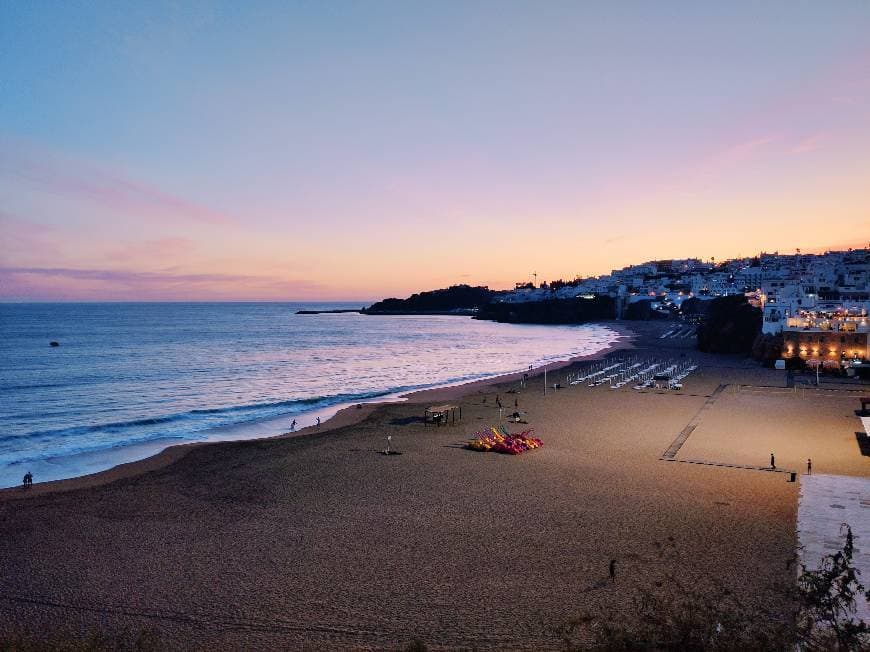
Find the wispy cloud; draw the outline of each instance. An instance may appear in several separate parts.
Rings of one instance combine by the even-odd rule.
[[[779,136],[771,134],[738,143],[727,148],[715,157],[716,162],[726,164],[730,164],[744,161],[765,150],[767,146],[779,140]]]
[[[61,156],[56,153],[28,144],[17,142],[0,142],[0,177],[12,180],[18,185],[23,181],[43,191],[75,201],[83,201],[98,205],[110,210],[117,217],[136,217],[161,221],[176,221],[180,220],[215,225],[225,225],[234,222],[228,215],[164,191],[147,183],[132,179],[122,173],[108,171],[92,163]]]
[[[802,139],[791,148],[791,153],[796,154],[800,154],[815,151],[821,148],[826,136],[824,133],[818,133]]]
[[[195,244],[191,239],[180,237],[165,237],[132,243],[116,247],[105,254],[104,259],[113,263],[125,263],[129,266],[131,260],[150,260],[152,264],[156,261],[177,261],[189,256],[195,249]]]
[[[19,255],[47,257],[56,261],[61,260],[63,255],[57,240],[56,229],[50,226],[25,220],[16,215],[0,209],[0,263],[11,264],[13,256]]]
[[[87,269],[56,267],[8,267],[0,267],[0,299],[11,300],[27,299],[38,300],[209,300],[255,299],[274,300],[302,298],[325,295],[326,289],[319,283],[302,279],[287,279],[273,276],[209,273],[181,273],[169,271],[141,271],[117,269]]]

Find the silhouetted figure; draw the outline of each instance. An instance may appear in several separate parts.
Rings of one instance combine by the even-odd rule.
[[[297,423],[295,419],[294,418],[291,424],[291,431],[294,431]]]
[[[321,424],[321,419],[322,418],[318,417],[316,419],[316,426],[319,428]]]
[[[32,474],[29,470],[23,477],[23,488],[26,489],[30,488],[32,486],[33,478]]]
[[[497,394],[496,398],[496,402],[497,406],[501,409],[503,407],[500,398],[501,397]]]
[[[807,474],[810,475],[812,474],[812,462],[811,458],[807,458]]]
[[[773,453],[771,453],[770,458],[770,467],[775,470],[776,468],[775,461],[775,457]]]
[[[615,581],[615,577],[616,561],[615,559],[611,559],[609,563],[609,576],[611,581]]]
[[[518,408],[518,398],[515,398],[515,408]]]

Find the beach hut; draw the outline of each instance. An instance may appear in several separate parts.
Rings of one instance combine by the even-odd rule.
[[[461,407],[454,405],[440,405],[427,407],[424,412],[424,424],[429,425],[429,424],[438,425],[445,424],[449,421],[455,425],[457,412],[461,421]]]

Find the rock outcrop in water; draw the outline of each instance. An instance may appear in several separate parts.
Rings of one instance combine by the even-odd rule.
[[[455,285],[448,288],[416,293],[406,299],[390,298],[377,302],[362,311],[366,314],[472,314],[493,300],[499,293],[495,292],[484,286]]]
[[[389,298],[378,302],[363,310],[363,314],[378,315],[426,314],[447,314],[470,315],[477,319],[511,323],[574,324],[613,319],[615,315],[615,300],[606,296],[597,296],[589,298],[553,299],[520,303],[509,303],[500,301],[505,292],[493,291],[484,286],[457,285],[448,288],[412,294],[408,299]]]

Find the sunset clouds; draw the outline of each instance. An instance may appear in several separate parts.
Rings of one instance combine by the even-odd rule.
[[[537,271],[539,279],[595,274],[648,258],[695,255],[705,257],[865,243],[870,225],[870,7],[861,2],[833,7],[770,2],[750,8],[688,5],[616,7],[606,3],[553,3],[533,9],[523,2],[418,5],[372,2],[331,7],[213,4],[207,11],[160,1],[128,8],[98,2],[84,6],[60,4],[47,12],[18,2],[0,7],[0,36],[9,55],[0,58],[0,299],[374,299],[463,281],[507,287]]]
[[[313,282],[253,275],[175,273],[170,271],[154,272],[93,269],[0,267],[0,284],[5,298],[14,300],[153,301],[177,301],[274,300],[276,296],[316,297],[328,290]]]
[[[30,189],[34,193],[46,193],[74,203],[87,205],[93,209],[107,212],[121,219],[140,219],[156,222],[172,223],[181,220],[207,225],[224,225],[232,222],[231,218],[216,211],[161,190],[146,183],[128,178],[122,173],[107,171],[92,163],[61,156],[45,149],[10,141],[0,141],[0,178],[17,187]]]

